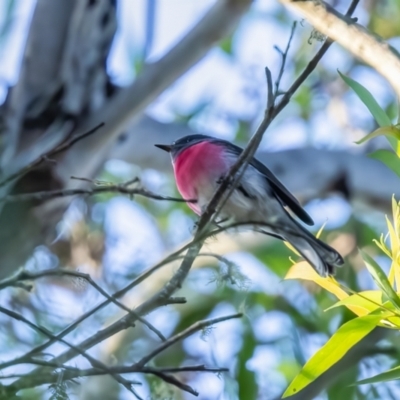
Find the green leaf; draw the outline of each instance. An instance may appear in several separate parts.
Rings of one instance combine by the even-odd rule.
[[[400,366],[399,366],[379,374],[367,379],[361,380],[353,384],[355,385],[359,385],[377,383],[387,381],[400,379]]]
[[[380,127],[386,127],[392,125],[391,121],[389,117],[383,109],[381,108],[372,95],[365,87],[351,78],[344,75],[339,71],[338,72],[341,77],[353,90],[364,104],[369,110]],[[389,136],[387,138],[391,146],[396,152],[396,153],[400,152],[400,142],[397,140]]]
[[[351,87],[360,99],[369,110],[379,125],[382,127],[391,125],[391,121],[384,110],[381,108],[372,95],[365,87],[351,78],[344,75],[339,71],[338,72],[341,77],[346,83],[347,85]]]
[[[325,310],[326,311],[330,310],[339,306],[345,306],[354,311],[358,316],[366,315],[379,308],[382,303],[382,291],[372,290],[374,291],[365,291],[351,295],[341,300]]]
[[[400,177],[400,158],[394,153],[392,151],[386,150],[381,149],[369,154],[369,157],[376,159],[382,162]]]
[[[328,341],[305,365],[289,386],[283,395],[284,398],[291,396],[303,389],[336,363],[357,343],[375,328],[384,315],[367,315],[349,321],[340,327],[337,331]]]
[[[357,144],[361,144],[371,139],[381,136],[388,136],[393,137],[397,140],[400,140],[400,130],[396,127],[392,125],[388,126],[381,127],[372,132],[364,137],[358,141],[354,142]]]
[[[376,262],[373,258],[366,253],[361,250],[359,250],[362,257],[366,265],[368,270],[377,284],[386,295],[390,301],[396,308],[400,309],[400,299],[399,297],[391,285],[386,275],[379,265]]]

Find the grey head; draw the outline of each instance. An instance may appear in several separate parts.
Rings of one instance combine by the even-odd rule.
[[[155,146],[171,154],[172,158],[174,158],[182,151],[194,145],[204,141],[212,141],[217,139],[210,136],[199,134],[192,134],[194,135],[189,135],[176,140],[171,145],[159,144],[155,144]]]

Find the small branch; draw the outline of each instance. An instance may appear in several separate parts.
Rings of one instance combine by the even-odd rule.
[[[272,75],[270,69],[267,67],[265,67],[265,71],[267,84],[267,107],[268,109],[272,109],[274,105],[274,100],[275,98],[272,87]]]
[[[280,85],[284,70],[286,62],[287,57],[297,24],[296,20],[295,22],[294,20],[292,27],[290,35],[285,51],[283,52],[276,46],[275,45],[275,49],[280,53],[282,57],[281,66],[279,72],[278,77],[275,83],[275,90],[273,95],[275,100],[276,100],[277,96],[278,98]]]
[[[392,86],[399,98],[400,96],[400,82],[398,78],[400,75],[400,58],[397,52],[385,42],[349,18],[349,13],[345,16],[332,9],[328,4],[321,0],[307,1],[280,0],[281,3],[298,12],[305,18],[306,18],[315,29],[341,45],[354,55],[369,65],[385,77]],[[356,6],[352,6],[353,11]]]
[[[197,395],[200,394],[191,387],[190,386],[183,383],[172,375],[166,374],[162,372],[150,372],[153,374],[163,380],[167,383],[171,384],[186,392],[190,393],[195,396],[199,396]]]
[[[56,335],[51,339],[44,343],[35,347],[24,355],[0,364],[0,370],[4,369],[13,365],[25,362],[27,358],[34,356],[35,354],[42,353],[45,349],[71,332],[81,323],[101,309],[110,304],[112,300],[107,299],[90,310],[83,314],[72,323]],[[173,261],[183,257],[180,254],[188,249],[195,242],[192,241],[171,254],[163,260],[152,267],[145,271],[123,288],[113,294],[111,297],[115,299],[122,297],[124,295],[149,277],[159,269]],[[103,330],[97,334],[92,339],[98,343],[102,341],[103,335],[109,337],[107,332]],[[206,240],[206,238],[230,228],[230,226],[219,228],[219,232],[211,232],[203,236],[200,240]],[[118,331],[127,326],[123,316],[118,322],[120,323],[117,331]],[[2,288],[10,286],[10,278],[2,281]],[[162,305],[173,303],[174,298],[168,297]],[[185,299],[183,298],[177,298],[179,303]],[[136,311],[136,315],[140,315],[140,312]],[[115,329],[115,327],[109,329]]]
[[[0,290],[12,286],[17,286],[22,282],[27,281],[31,281],[42,278],[52,276],[70,276],[84,280],[89,283],[92,287],[107,299],[111,304],[111,302],[131,315],[145,325],[159,337],[162,341],[166,341],[166,339],[162,333],[146,320],[138,315],[132,310],[111,296],[94,281],[89,274],[73,271],[66,269],[58,268],[56,269],[52,269],[36,272],[32,272],[22,269],[15,275],[0,282]]]
[[[168,373],[201,372],[217,373],[229,372],[229,368],[212,368],[206,367],[202,364],[198,365],[177,367],[146,367],[140,368],[136,365],[126,366],[117,366],[109,367],[109,371],[116,374],[145,373],[143,374]],[[23,364],[28,364],[39,365],[53,369],[60,369],[65,370],[64,374],[70,372],[70,375],[64,375],[68,380],[80,377],[97,376],[107,375],[105,374],[109,373],[99,368],[81,369],[67,365],[61,365],[46,361],[32,359]],[[11,374],[9,375],[0,375],[0,380],[4,379],[8,379],[25,376],[23,374]],[[141,385],[142,383],[138,381],[132,382],[137,385]],[[50,381],[46,381],[46,383],[53,383]]]
[[[51,158],[60,153],[67,150],[79,141],[84,139],[93,134],[97,131],[105,124],[102,122],[95,127],[84,133],[75,137],[73,137],[54,149],[41,156],[37,159],[16,172],[10,175],[4,179],[0,182],[0,187],[16,179],[21,177],[33,169],[36,168],[44,162],[51,160]]]
[[[323,44],[317,53],[307,65],[297,79],[293,83],[287,91],[285,92],[280,101],[276,106],[274,111],[274,115],[279,114],[289,102],[291,98],[301,85],[308,77],[316,67],[333,42],[329,37]],[[351,17],[357,6],[360,0],[352,0],[352,1],[345,15],[347,17]],[[287,1],[285,0],[279,0],[282,1]]]
[[[131,184],[139,182],[137,178],[133,180],[120,184],[110,184],[106,182],[101,182],[101,183],[83,178],[71,177],[71,179],[82,180],[91,182],[94,186],[94,187],[86,189],[81,188],[56,190],[22,194],[5,196],[0,199],[0,203],[23,202],[36,200],[40,200],[42,201],[62,197],[81,195],[91,196],[106,193],[117,193],[132,196],[138,195],[157,200],[180,202],[195,202],[196,200],[191,199],[187,200],[180,198],[159,195],[140,187],[129,187]]]
[[[128,390],[132,392],[131,383],[124,378],[110,372],[108,367],[100,361],[95,359],[80,348],[70,343],[63,339],[59,339],[59,341],[72,349],[76,352],[84,357],[95,367],[97,367],[105,371],[105,373],[109,374],[118,382],[125,386]],[[45,328],[37,325],[27,319],[23,316],[13,311],[0,306],[0,312],[16,320],[20,321],[24,323],[37,332],[42,334],[54,340],[54,335]]]
[[[156,376],[170,384],[172,384],[196,396],[199,394],[189,386],[184,384],[174,377],[169,374],[173,373],[196,372],[218,373],[217,374],[230,371],[228,368],[210,368],[203,365],[198,365],[178,367],[166,367],[162,368],[152,367],[139,367],[135,365],[131,366],[119,366],[109,367],[109,372],[116,374],[127,374],[136,373],[151,374]],[[99,368],[81,369],[64,365],[58,365],[54,363],[37,360],[39,361],[32,360],[32,362],[27,361],[28,365],[30,363],[47,367],[51,369],[51,372],[44,372],[41,382],[48,384],[54,383],[58,380],[58,375],[54,373],[54,369],[63,371],[63,381],[72,380],[78,378],[94,376],[102,376],[109,373]],[[0,376],[0,380],[5,379],[10,379],[23,377],[23,374],[11,374]],[[141,382],[133,381],[129,382],[133,384],[141,385]]]
[[[166,305],[175,304],[185,304],[187,303],[187,299],[184,297],[171,297],[166,301]]]
[[[149,354],[141,359],[138,363],[134,364],[139,367],[143,367],[151,360],[156,356],[174,344],[190,336],[195,332],[215,324],[232,319],[240,318],[243,316],[242,313],[235,314],[208,320],[199,321],[195,323],[183,331],[175,335],[160,345],[154,350]]]
[[[69,149],[70,148],[76,143],[90,136],[96,132],[102,127],[106,124],[102,122],[96,126],[92,129],[82,134],[74,136],[50,152],[49,152],[47,156],[50,157],[54,156]]]

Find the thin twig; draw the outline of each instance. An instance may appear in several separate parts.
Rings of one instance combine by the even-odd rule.
[[[4,289],[4,288],[17,285],[21,282],[27,281],[31,281],[50,276],[70,276],[84,280],[89,283],[92,287],[108,300],[117,306],[133,316],[138,320],[145,325],[159,337],[163,341],[167,340],[162,333],[145,319],[138,315],[132,310],[120,302],[115,297],[111,296],[94,281],[89,274],[82,273],[77,271],[73,271],[66,269],[58,268],[56,269],[50,269],[37,272],[32,272],[22,269],[16,274],[4,280],[0,281],[0,290]]]
[[[198,392],[193,389],[189,386],[183,383],[170,374],[173,373],[196,372],[221,373],[230,371],[228,368],[210,368],[203,365],[198,365],[178,367],[166,367],[162,368],[152,367],[140,367],[136,365],[131,366],[118,366],[110,367],[109,371],[114,374],[125,374],[136,373],[151,374],[156,376],[170,384],[172,384],[185,391],[197,396]],[[97,368],[84,369],[63,365],[60,366],[53,363],[39,360],[37,361],[32,361],[33,364],[41,365],[51,369],[51,372],[45,372],[41,378],[41,382],[45,381],[46,384],[56,383],[58,376],[53,373],[54,369],[58,369],[63,371],[63,381],[72,380],[78,378],[104,375],[109,373],[101,369]],[[20,378],[24,376],[23,374],[10,374],[0,376],[0,380]],[[141,385],[141,382],[131,381],[131,383]]]
[[[174,344],[192,335],[193,333],[206,328],[212,325],[225,321],[232,319],[240,318],[244,315],[241,313],[234,314],[222,317],[210,319],[208,320],[198,321],[183,331],[175,335],[164,342],[155,349],[149,354],[145,356],[137,363],[134,364],[139,367],[143,367],[151,360],[156,356]]]
[[[25,362],[26,358],[42,352],[48,347],[75,329],[78,325],[101,309],[103,308],[112,302],[111,300],[107,299],[90,310],[83,314],[67,327],[65,328],[51,339],[44,343],[35,347],[24,355],[0,364],[0,370],[20,363]],[[192,246],[194,242],[194,240],[179,249],[152,267],[145,271],[123,288],[113,294],[111,297],[115,299],[119,298],[138,285],[162,267],[177,259],[182,258],[180,254]],[[200,238],[205,241],[207,237],[211,236],[230,228],[230,226],[225,227],[220,227],[218,232],[211,232]],[[9,280],[6,278],[3,285],[9,286]],[[165,304],[172,303],[170,296],[165,302]],[[105,334],[102,331],[97,334],[100,335]],[[126,327],[126,323],[124,322],[124,327]],[[139,315],[139,314],[136,310],[136,314]],[[234,225],[236,228],[237,224]]]
[[[59,341],[72,349],[79,354],[86,358],[93,366],[101,369],[112,376],[115,380],[125,386],[128,390],[132,392],[132,383],[128,381],[124,378],[116,374],[110,372],[108,367],[100,361],[94,358],[88,354],[78,346],[72,344],[61,338]],[[16,320],[20,321],[24,323],[37,332],[42,334],[50,338],[50,339],[54,339],[54,335],[45,328],[35,324],[20,314],[13,311],[0,306],[0,312]]]
[[[172,375],[161,372],[150,372],[153,374],[166,382],[175,386],[182,390],[187,392],[197,397],[199,393],[191,387],[189,385],[185,384],[173,376]]]
[[[165,373],[203,372],[217,373],[229,372],[229,368],[215,368],[207,367],[202,364],[198,365],[177,367],[147,367],[147,366],[140,368],[136,365],[124,366],[117,366],[109,367],[110,371],[116,374],[121,374],[142,373],[146,374]],[[98,368],[80,369],[79,368],[67,365],[60,365],[52,362],[32,359],[33,360],[27,360],[25,364],[29,364],[38,365],[53,369],[62,369],[66,371],[64,373],[64,378],[69,380],[74,379],[79,377],[98,376],[104,375],[108,373],[103,370]],[[12,374],[8,375],[0,375],[0,380],[15,378],[24,376],[24,374]],[[135,381],[134,384],[138,385],[142,385],[140,381]],[[50,380],[45,383],[52,383]],[[65,375],[69,373],[70,371],[70,375]]]
[[[267,67],[265,67],[265,71],[267,83],[267,108],[269,109],[273,107],[274,103],[274,96],[272,86],[272,75],[270,69]]]
[[[27,193],[15,195],[8,195],[0,198],[0,203],[23,202],[36,200],[40,200],[42,201],[61,197],[65,197],[79,195],[84,195],[91,196],[106,193],[117,193],[132,196],[138,195],[157,200],[180,202],[196,202],[196,200],[191,199],[187,200],[185,199],[159,195],[140,187],[129,187],[133,182],[137,182],[137,178],[134,180],[119,184],[109,184],[105,182],[98,184],[94,181],[83,178],[70,177],[73,179],[88,181],[96,185],[91,188],[83,189],[84,188],[65,189]]]
[[[274,225],[264,223],[254,222],[236,222],[231,224],[205,233],[198,238],[193,240],[176,251],[157,264],[141,274],[134,280],[122,289],[113,294],[112,297],[119,298],[149,277],[160,268],[178,258],[182,258],[181,253],[186,250],[192,249],[194,244],[198,244],[204,241],[210,236],[214,236],[228,229],[244,226],[247,224],[271,227]],[[83,321],[107,305],[112,301],[107,299],[92,309],[85,313],[66,328],[49,340],[31,350],[24,355],[0,364],[0,370],[26,361],[26,359],[41,352],[58,340],[59,340],[72,331]],[[135,321],[132,317],[128,322],[125,317],[122,317],[113,324],[105,328],[80,344],[81,348],[89,348],[99,343],[123,329],[125,329]],[[170,301],[170,295],[164,291],[161,296],[160,292],[135,309],[136,315],[144,315],[160,305],[164,305]],[[67,351],[54,359],[53,362],[61,364],[74,356],[72,351]],[[171,278],[170,286],[166,286],[168,291],[174,289]],[[193,252],[191,257],[194,257]],[[181,279],[181,277],[177,278],[174,279]]]
[[[286,48],[284,52],[276,46],[275,47],[276,50],[280,53],[282,58],[281,63],[281,65],[278,76],[275,82],[274,100],[276,100],[276,99],[280,93],[279,92],[280,85],[283,74],[285,68],[286,62],[287,57],[297,24],[295,20],[292,25],[292,27],[290,35]]]
[[[95,127],[84,133],[71,138],[64,143],[60,145],[54,149],[41,156],[37,159],[24,167],[18,171],[10,175],[4,179],[0,183],[0,187],[24,175],[44,162],[49,160],[56,155],[68,149],[80,140],[84,139],[93,134],[97,131],[104,126],[104,121]]]
[[[213,372],[225,372],[226,368],[211,369],[207,369],[203,366],[181,367],[183,368],[158,369],[144,366],[149,361],[162,352],[179,341],[183,340],[198,331],[218,323],[229,320],[242,317],[241,313],[235,314],[203,321],[198,321],[183,331],[175,335],[164,342],[149,354],[136,363],[129,367],[118,367],[103,369],[101,363],[96,360],[87,358],[95,368],[90,370],[84,371],[78,369],[74,370],[70,367],[66,368],[64,375],[64,379],[72,379],[81,376],[97,375],[102,374],[110,374],[126,387],[127,382],[121,382],[122,378],[118,375],[122,373],[141,372],[154,374],[168,383],[172,384],[194,395],[199,394],[189,386],[183,383],[167,373],[174,372],[194,371],[199,370]],[[41,373],[41,383],[50,383],[54,377],[53,373],[46,377]],[[26,320],[29,326],[47,335],[46,331],[42,332],[40,328]],[[46,362],[40,362],[46,366],[55,365],[60,365],[54,361],[50,365]],[[17,318],[25,322],[24,317]],[[36,362],[32,359],[25,362]],[[63,366],[58,367],[63,369]]]
[[[290,87],[283,95],[280,101],[276,106],[274,110],[273,117],[275,118],[283,109],[289,102],[291,98],[301,85],[308,77],[316,67],[319,62],[333,43],[332,39],[327,38],[323,44],[320,49],[312,59],[307,65],[299,76]],[[349,17],[353,14],[360,0],[352,0],[352,1],[345,15]]]

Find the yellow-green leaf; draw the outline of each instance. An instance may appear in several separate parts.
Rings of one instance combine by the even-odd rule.
[[[367,141],[380,136],[388,136],[393,137],[398,140],[400,140],[400,129],[392,125],[387,126],[381,127],[370,133],[361,139],[355,142],[357,144],[361,144]]]
[[[397,203],[394,201],[392,201],[394,222],[393,226],[387,215],[386,220],[388,228],[388,233],[390,240],[390,251],[389,256],[392,261],[389,276],[389,281],[393,286],[393,282],[395,279],[397,291],[400,289],[400,242],[398,221],[399,219]]]
[[[400,234],[400,202],[397,202],[394,195],[392,197],[392,212],[394,223],[394,228],[396,232],[397,236],[398,235]]]
[[[338,282],[332,277],[323,278],[312,268],[308,262],[303,261],[293,265],[286,274],[285,279],[299,279],[312,281],[316,283],[323,288],[328,291],[335,295],[340,301],[349,295],[340,287]]]
[[[325,222],[324,222],[320,229],[318,231],[316,235],[317,236],[315,237],[319,239],[326,225],[327,221]]]
[[[386,215],[386,222],[388,227],[388,231],[390,240],[391,248],[392,258],[399,252],[400,248],[400,239],[398,231],[397,232],[396,215],[394,222],[394,227]]]
[[[363,316],[368,314],[373,311],[379,308],[382,303],[382,291],[365,291],[358,293],[352,295],[347,297],[336,303],[324,311],[327,311],[333,308],[340,306],[345,306],[359,316]]]
[[[400,366],[399,366],[379,374],[367,379],[361,380],[355,383],[354,385],[359,385],[376,383],[400,379]]]
[[[376,159],[382,162],[390,169],[394,172],[400,177],[400,160],[399,155],[397,155],[391,151],[382,149],[379,149],[370,154],[369,153],[369,157]]]
[[[342,74],[339,70],[338,72],[339,74],[346,84],[351,87],[356,94],[368,109],[380,127],[392,126],[392,124],[390,119],[386,113],[379,105],[375,99],[369,91],[362,85],[351,78]],[[389,136],[387,138],[391,146],[396,152],[400,151],[400,142],[397,140]]]
[[[357,343],[375,328],[383,317],[382,315],[366,315],[349,321],[340,327],[337,331],[328,341],[305,365],[289,386],[283,395],[284,398],[294,395],[311,383],[336,363]]]
[[[381,108],[372,95],[365,87],[351,78],[342,74],[339,70],[338,72],[341,77],[346,83],[349,87],[350,86],[364,104],[369,110],[379,125],[379,126],[383,127],[391,125],[391,121],[384,110]]]
[[[368,270],[373,278],[377,284],[386,295],[393,305],[399,309],[400,309],[400,298],[394,290],[389,281],[386,275],[379,265],[375,261],[371,256],[361,250],[360,249],[360,253],[366,265]]]
[[[373,239],[373,241],[387,256],[391,258],[391,252],[388,248],[385,242],[386,238],[383,234],[381,234],[380,239],[378,242],[376,239]]]

